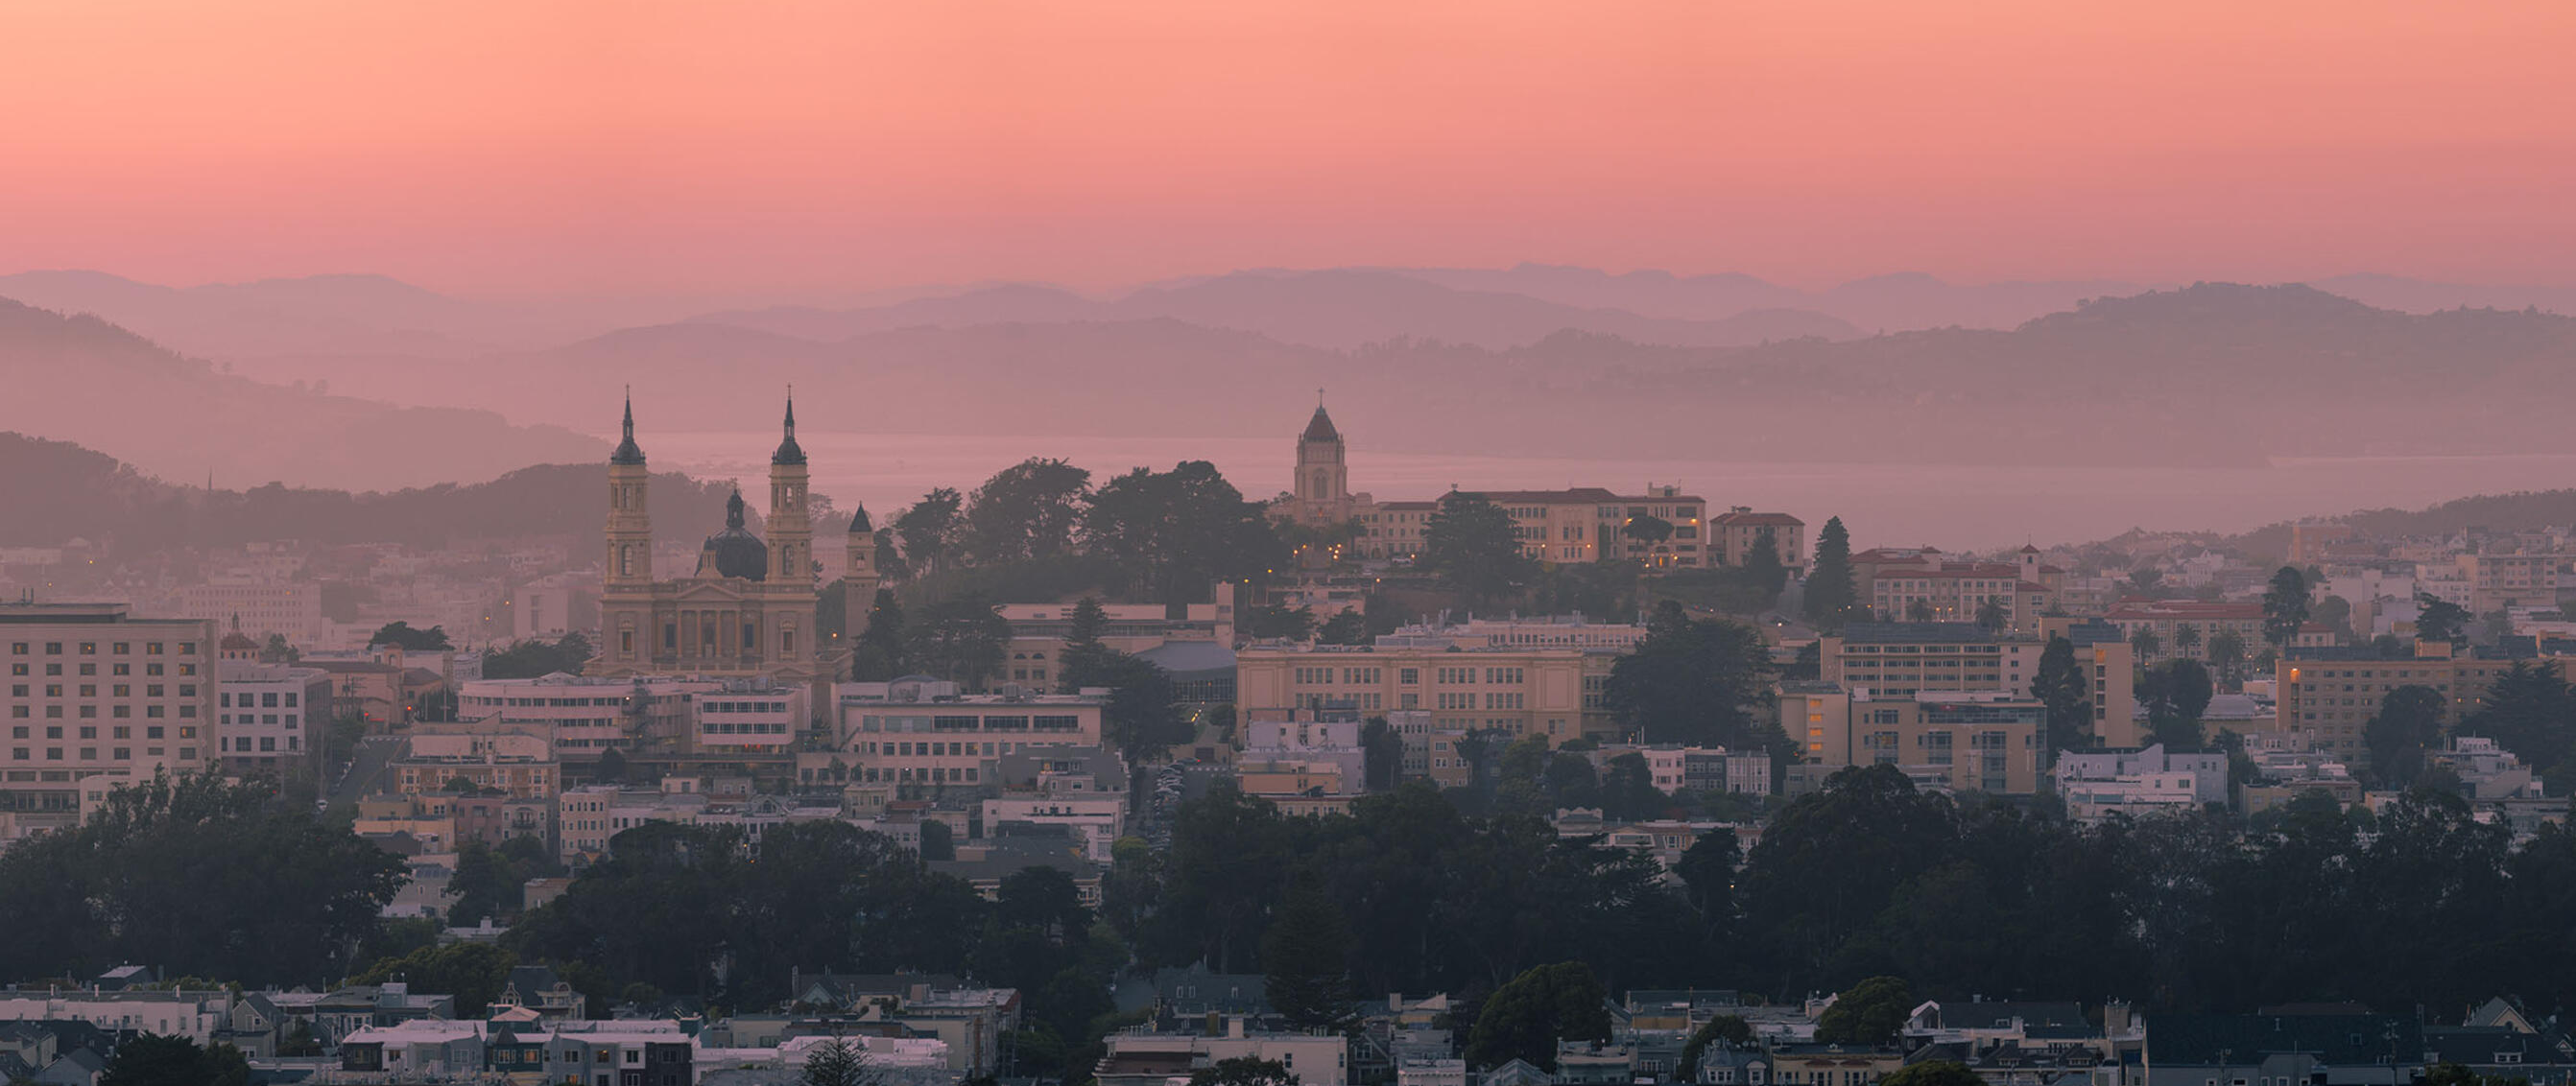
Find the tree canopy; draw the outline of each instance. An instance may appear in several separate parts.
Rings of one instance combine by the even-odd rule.
[[[1809,620],[1825,631],[1838,631],[1863,607],[1858,599],[1848,532],[1837,515],[1829,519],[1816,535],[1814,556],[1806,580],[1804,598],[1805,610]]]
[[[441,626],[434,626],[426,630],[416,630],[405,621],[398,620],[383,625],[368,639],[370,647],[383,646],[400,648],[407,652],[420,651],[443,651],[453,647]]]
[[[2306,575],[2294,566],[2283,566],[2276,571],[2262,600],[2264,617],[2263,629],[2266,640],[2276,648],[2285,648],[2291,643],[2308,620],[2310,613],[2310,588]]]
[[[519,640],[504,649],[485,653],[482,665],[482,676],[487,679],[535,678],[554,673],[578,675],[593,653],[586,636],[576,631],[566,633],[555,641]]]
[[[1820,1043],[1853,1046],[1892,1044],[1916,1003],[1906,979],[1895,976],[1880,976],[1867,979],[1844,991],[1817,1017],[1816,1040]]]
[[[1170,603],[1204,599],[1210,585],[1219,580],[1262,580],[1286,563],[1287,551],[1261,504],[1248,501],[1206,461],[1182,461],[1166,473],[1137,468],[1100,486],[1093,494],[1083,522],[1090,552],[1109,561],[1118,588]]]
[[[317,822],[309,804],[288,803],[257,783],[231,784],[209,773],[154,779],[110,792],[95,816],[78,826],[21,841],[0,855],[0,930],[47,933],[45,938],[0,940],[0,974],[22,977],[87,976],[121,962],[152,962],[172,973],[286,986],[334,981],[348,966],[346,950],[380,926],[378,914],[404,880],[401,861],[348,831]]]
[[[2052,637],[2043,649],[2032,682],[2032,696],[2046,707],[2046,755],[2053,760],[2058,751],[2077,749],[2092,744],[2094,719],[2091,680],[2077,659],[2074,644],[2064,636]]]
[[[2385,787],[2402,790],[2413,786],[2422,773],[2427,752],[2437,742],[2449,701],[2442,693],[2428,686],[2410,684],[2384,693],[2379,710],[2365,725],[2364,734],[2372,774]]]
[[[1463,598],[1471,609],[1512,596],[1535,573],[1535,564],[1525,556],[1510,514],[1478,493],[1454,491],[1442,497],[1425,528],[1422,566],[1440,577]]]
[[[2420,640],[2459,643],[2465,641],[2471,616],[2465,607],[2433,596],[2428,593],[2418,593],[2417,604],[2416,635]]]
[[[974,492],[964,508],[964,550],[979,564],[1035,560],[1073,551],[1089,491],[1090,473],[1059,459],[1032,458],[996,473]]]
[[[1757,713],[1767,702],[1768,653],[1758,634],[1748,627],[1730,622],[1692,619],[1679,604],[1666,600],[1649,619],[1647,633],[1634,650],[1615,660],[1602,699],[1621,725],[1650,742],[1677,742],[1760,748],[1774,747],[1778,726]]]
[[[1602,983],[1584,962],[1568,961],[1528,969],[1497,989],[1484,1003],[1466,1044],[1466,1059],[1471,1068],[1490,1068],[1517,1058],[1550,1072],[1556,1070],[1558,1041],[1608,1040],[1611,1026]]]
[[[145,1034],[119,1042],[99,1079],[100,1086],[248,1086],[251,1070],[243,1053],[227,1042],[201,1046],[188,1036]]]

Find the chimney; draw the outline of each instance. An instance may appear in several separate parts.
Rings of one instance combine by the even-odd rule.
[[[1227,1022],[1227,1037],[1231,1039],[1240,1039],[1244,1037],[1246,1031],[1244,1018],[1240,1016],[1231,1016]]]

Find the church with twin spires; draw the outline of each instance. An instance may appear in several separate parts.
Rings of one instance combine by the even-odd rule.
[[[848,561],[843,619],[850,637],[829,641],[819,631],[820,571],[808,515],[807,458],[796,440],[792,397],[786,408],[783,439],[771,458],[766,540],[746,528],[747,508],[738,490],[729,498],[725,528],[708,537],[689,576],[666,580],[654,578],[646,459],[637,442],[630,397],[622,424],[622,440],[609,459],[601,617],[602,642],[587,674],[606,677],[689,676],[766,679],[784,685],[828,684],[841,676],[857,633],[864,629],[876,588],[875,537],[863,508],[856,513],[843,540]]]

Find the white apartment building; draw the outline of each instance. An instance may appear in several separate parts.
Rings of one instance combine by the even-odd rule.
[[[1123,794],[1102,793],[1047,795],[1014,795],[982,800],[981,819],[986,835],[1005,822],[1021,822],[1035,825],[1068,827],[1076,839],[1084,842],[1085,858],[1102,864],[1112,861],[1111,844],[1125,832],[1128,801]]]
[[[0,991],[0,1020],[81,1021],[110,1032],[132,1032],[185,1037],[204,1043],[228,1023],[231,995],[223,990],[172,991],[162,990],[37,992],[13,990]]]
[[[263,574],[233,573],[213,577],[208,583],[179,589],[175,602],[179,617],[212,622],[225,629],[237,618],[243,632],[263,642],[269,634],[281,634],[292,644],[309,647],[333,642],[333,625],[324,616],[321,586],[311,582],[294,582]]]
[[[656,742],[671,745],[693,741],[699,731],[693,702],[699,696],[725,688],[720,680],[697,678],[597,678],[557,674],[531,679],[479,679],[463,683],[456,712],[460,721],[536,726],[546,730],[559,756],[575,762],[594,760],[608,749],[635,750]]]
[[[775,685],[763,680],[728,680],[718,689],[698,693],[695,700],[695,749],[701,752],[729,754],[774,754],[787,752],[807,731],[812,715],[807,687]]]
[[[1197,1032],[1163,1033],[1142,1026],[1110,1034],[1104,1040],[1106,1052],[1096,1072],[1102,1086],[1161,1086],[1173,1077],[1186,1077],[1192,1068],[1209,1067],[1228,1059],[1251,1058],[1282,1062],[1302,1086],[1346,1086],[1349,1082],[1349,1040],[1337,1033],[1247,1031],[1242,1018],[1228,1018],[1224,1035],[1207,1035]]]
[[[1099,747],[1102,740],[1102,713],[1109,691],[1093,687],[1076,694],[962,694],[956,684],[917,676],[892,681],[835,684],[831,750],[798,752],[799,779],[815,781],[838,773],[846,783],[872,783],[930,789],[948,785],[981,785],[991,780],[999,757],[1039,747]]]
[[[0,603],[0,655],[9,670],[0,704],[0,725],[10,729],[0,757],[0,812],[10,813],[18,831],[71,822],[81,809],[83,782],[98,777],[148,778],[159,768],[179,773],[199,771],[215,758],[215,624],[208,620],[136,619],[120,604]]]
[[[1654,787],[1664,793],[1719,791],[1752,795],[1768,795],[1771,791],[1771,756],[1762,750],[1736,751],[1728,748],[1670,745],[1638,746],[1606,743],[1590,754],[1597,770],[1606,767],[1611,759],[1629,753],[1639,753],[1646,760]]]
[[[317,769],[324,764],[331,717],[332,678],[320,668],[268,665],[246,660],[220,660],[217,665],[216,746],[226,768],[234,772],[284,772],[298,768]]]
[[[2135,815],[2163,811],[2186,811],[2201,805],[2229,802],[2229,757],[2222,751],[2168,751],[2159,743],[2137,749],[2114,749],[2059,752],[2053,774],[2058,792],[2067,804],[2070,816],[2081,821],[2097,821],[2115,812]]]
[[[524,640],[555,640],[570,632],[596,630],[599,626],[601,577],[592,573],[558,573],[517,587],[505,601],[510,610],[513,638]]]
[[[1244,724],[1245,746],[1238,762],[1276,765],[1289,763],[1328,764],[1337,768],[1343,791],[1356,792],[1364,788],[1366,761],[1360,735],[1364,725],[1357,712],[1348,710],[1284,709],[1249,709]]]

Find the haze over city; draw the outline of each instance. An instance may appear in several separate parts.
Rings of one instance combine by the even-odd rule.
[[[2576,484],[2575,6],[2553,3],[1315,3],[99,2],[0,7],[0,728],[0,1081],[67,1086],[2561,1086],[2576,1081]]]

